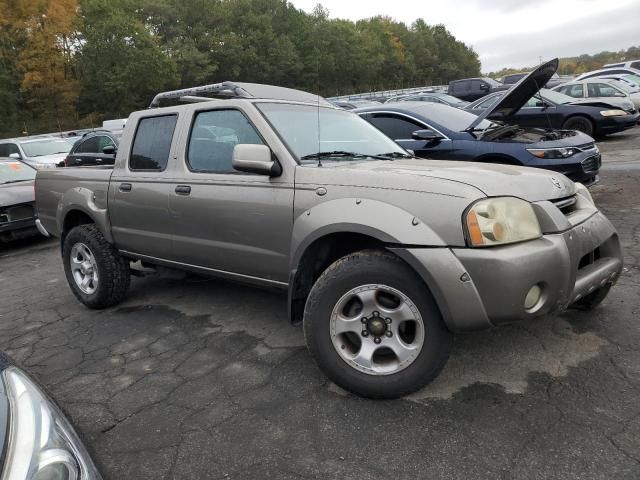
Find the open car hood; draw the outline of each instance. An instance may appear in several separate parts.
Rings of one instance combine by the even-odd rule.
[[[503,120],[514,114],[524,106],[528,100],[532,97],[542,88],[546,85],[558,68],[559,60],[556,58],[540,65],[530,73],[518,82],[503,95],[495,104],[488,108],[473,121],[466,130],[473,130],[483,119],[498,120]]]

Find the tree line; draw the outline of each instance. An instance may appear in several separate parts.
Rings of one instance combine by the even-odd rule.
[[[627,49],[615,52],[605,51],[591,55],[584,54],[574,57],[559,58],[559,67],[557,73],[560,75],[577,75],[599,69],[604,65],[632,60],[640,59],[640,46],[633,46]],[[510,74],[530,71],[536,68],[532,66],[527,68],[504,68],[496,72],[489,73],[488,76],[498,79]]]
[[[479,75],[480,65],[477,54],[440,25],[429,25],[421,18],[409,26],[384,16],[355,22],[329,18],[329,12],[319,4],[311,14],[298,9],[286,0],[0,0],[0,136],[63,130],[99,125],[103,119],[126,117],[132,111],[144,108],[158,91],[229,80],[275,84],[309,91],[328,96],[375,90],[444,83],[456,78]]]

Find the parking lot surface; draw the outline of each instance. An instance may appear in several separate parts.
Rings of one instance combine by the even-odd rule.
[[[104,311],[89,311],[77,302],[66,285],[57,241],[38,239],[0,248],[0,347],[46,387],[79,429],[105,478],[329,479],[521,478],[639,479],[640,475],[640,158],[640,127],[599,142],[605,159],[600,184],[591,189],[595,200],[619,231],[625,254],[625,270],[619,282],[602,306],[592,312],[570,311],[523,324],[457,337],[450,361],[436,382],[411,397],[394,401],[370,401],[347,394],[325,380],[306,351],[301,327],[288,324],[284,295],[215,280],[164,274],[134,279],[126,303]]]

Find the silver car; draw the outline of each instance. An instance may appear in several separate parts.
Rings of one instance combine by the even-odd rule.
[[[554,90],[577,99],[602,100],[609,104],[611,104],[631,113],[634,110],[640,109],[640,92],[634,91],[625,83],[614,79],[608,79],[597,77],[577,81],[567,82],[552,89]]]
[[[0,157],[8,157],[20,160],[37,169],[50,168],[54,168],[65,159],[73,144],[65,139],[48,136],[40,136],[38,137],[25,137],[0,140]]]

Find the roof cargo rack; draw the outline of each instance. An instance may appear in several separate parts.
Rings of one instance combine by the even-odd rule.
[[[149,108],[154,108],[159,107],[161,101],[166,100],[175,100],[192,103],[197,102],[210,101],[214,99],[205,95],[211,95],[217,97],[242,98],[258,98],[284,100],[295,101],[309,103],[316,103],[325,106],[331,106],[323,97],[306,92],[289,88],[270,85],[252,83],[224,81],[220,83],[163,92],[156,95],[149,106]]]

